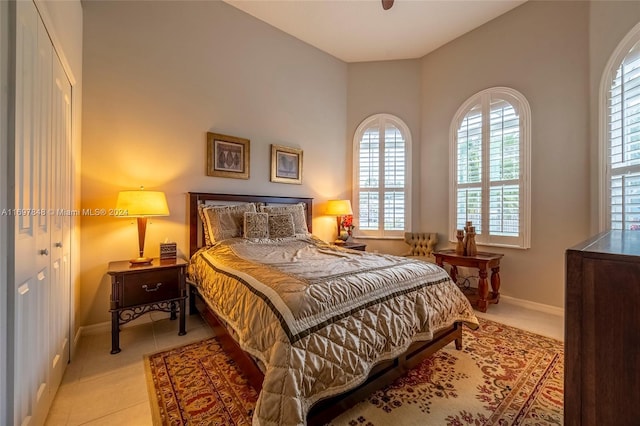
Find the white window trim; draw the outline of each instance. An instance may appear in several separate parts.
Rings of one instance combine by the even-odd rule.
[[[353,139],[353,155],[352,198],[353,219],[355,227],[354,232],[355,237],[363,239],[402,239],[411,226],[411,217],[412,207],[411,194],[412,172],[411,168],[412,160],[412,139],[410,129],[403,120],[396,116],[386,113],[380,113],[365,118],[356,129]],[[385,230],[373,231],[359,230],[359,153],[360,141],[362,134],[371,124],[375,123],[380,120],[382,121],[382,129],[387,121],[393,124],[403,134],[405,142],[405,230],[401,231],[386,231]],[[383,223],[382,217],[378,223]],[[379,159],[382,163],[383,158]]]
[[[599,218],[598,223],[600,233],[610,228],[610,184],[611,174],[608,151],[609,143],[608,133],[609,123],[609,118],[608,109],[610,100],[609,93],[615,73],[633,46],[640,41],[640,22],[624,37],[613,52],[606,65],[600,83],[599,112],[599,158],[598,177],[599,199]]]
[[[456,205],[457,197],[456,193],[457,185],[457,131],[462,121],[473,106],[483,103],[489,95],[496,95],[510,102],[520,117],[520,132],[522,143],[520,153],[520,180],[522,184],[520,218],[522,233],[518,239],[517,245],[512,243],[516,237],[504,237],[485,235],[476,242],[480,245],[526,249],[531,247],[530,241],[531,227],[531,140],[531,110],[527,99],[519,91],[506,87],[493,87],[481,91],[475,94],[462,104],[455,114],[450,126],[449,157],[449,242],[456,242],[456,226],[457,218]],[[488,198],[483,197],[483,213],[488,211]],[[489,180],[482,179],[483,195],[488,188]],[[483,128],[483,146],[486,139],[484,132],[489,130]],[[483,157],[488,156],[488,152],[483,149]],[[486,172],[483,167],[483,177]]]

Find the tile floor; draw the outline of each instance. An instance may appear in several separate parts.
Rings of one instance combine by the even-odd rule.
[[[147,317],[152,321],[139,325],[123,328],[120,338],[122,352],[115,355],[109,354],[111,342],[110,333],[83,336],[80,340],[74,359],[69,365],[49,413],[46,425],[51,426],[75,425],[134,426],[144,426],[152,424],[142,355],[204,339],[212,335],[210,328],[197,316],[187,316],[187,336],[177,336],[177,322],[169,320],[165,314],[153,312]],[[476,312],[478,316],[562,340],[564,327],[563,317],[521,307],[502,299],[498,305],[490,305],[487,313]]]
[[[168,314],[160,312],[153,312],[135,321],[145,320],[150,322],[123,328],[120,334],[120,354],[111,355],[111,332],[82,336],[73,360],[68,366],[47,418],[46,425],[57,426],[69,425],[140,426],[152,424],[143,359],[143,355],[201,340],[213,335],[211,330],[198,315],[187,316],[186,326],[188,334],[178,337],[178,322],[169,320]]]

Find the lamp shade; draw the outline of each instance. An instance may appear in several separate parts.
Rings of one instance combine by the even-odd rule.
[[[134,190],[124,191],[119,192],[116,205],[116,209],[125,217],[169,216],[169,211],[165,193],[158,191]]]
[[[341,216],[348,215],[352,215],[353,213],[351,206],[350,200],[329,200],[327,203],[326,214],[328,215]]]

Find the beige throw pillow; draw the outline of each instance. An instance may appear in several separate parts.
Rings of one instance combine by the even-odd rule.
[[[204,207],[202,210],[204,216],[205,230],[208,233],[211,244],[230,238],[239,237],[243,236],[244,216],[245,211],[255,213],[256,209],[254,203],[247,203],[245,204],[230,206],[218,206]]]
[[[294,225],[295,234],[309,234],[306,219],[306,205],[303,203],[299,203],[294,205],[261,205],[261,211],[274,215],[291,214]]]
[[[283,238],[294,237],[296,233],[292,214],[279,214],[275,215],[268,215],[268,228],[270,238]]]
[[[244,230],[243,234],[244,238],[269,238],[268,213],[260,213],[244,212]]]

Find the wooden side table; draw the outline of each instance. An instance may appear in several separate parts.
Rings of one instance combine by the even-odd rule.
[[[482,312],[486,312],[489,303],[497,304],[499,302],[500,278],[499,274],[500,266],[500,261],[504,254],[497,253],[479,252],[474,256],[465,256],[456,254],[455,250],[449,249],[437,251],[433,253],[436,259],[436,263],[442,268],[445,262],[451,266],[450,273],[451,278],[457,285],[457,267],[468,267],[478,269],[479,273],[478,289],[477,294],[466,294],[473,306]],[[491,269],[491,286],[492,290],[489,295],[487,279],[488,269]]]
[[[176,310],[179,310],[179,335],[186,334],[185,320],[186,278],[186,270],[187,262],[181,259],[169,260],[160,260],[155,258],[150,265],[132,266],[129,261],[117,261],[109,263],[108,273],[111,277],[112,287],[111,291],[110,310],[112,317],[112,345],[111,354],[120,353],[119,340],[120,325],[133,320],[148,312],[155,310],[159,311],[170,312],[172,321],[176,319]]]
[[[355,250],[362,251],[366,251],[366,244],[353,241],[348,241],[341,244],[337,243],[333,243],[334,245],[345,248]]]

